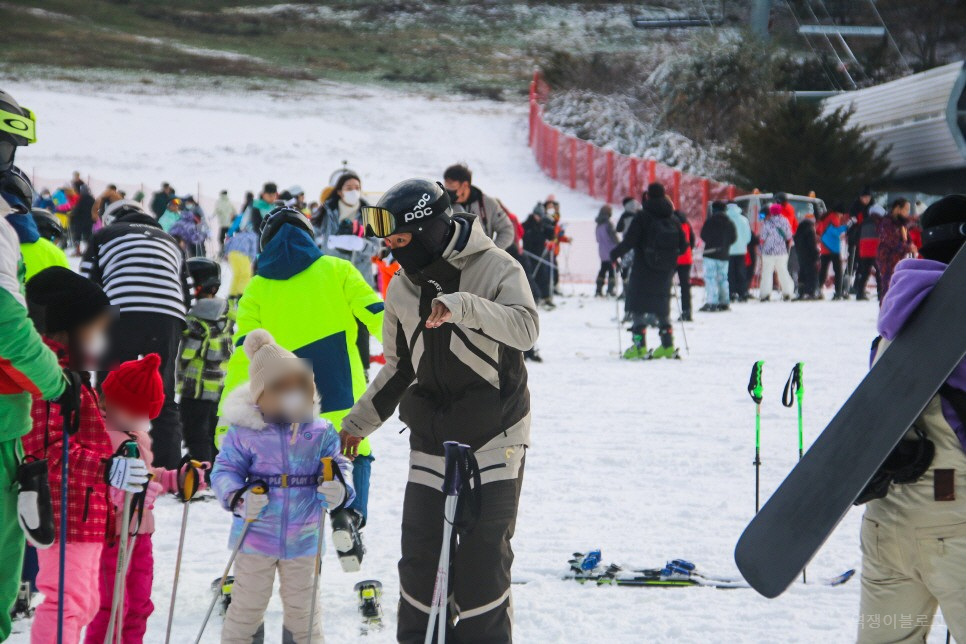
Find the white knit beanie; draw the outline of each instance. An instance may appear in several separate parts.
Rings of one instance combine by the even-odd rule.
[[[307,362],[276,343],[272,335],[264,329],[256,329],[249,333],[245,338],[243,346],[245,352],[249,358],[250,363],[249,370],[250,388],[252,399],[257,402],[269,384],[293,372],[303,376],[307,376],[309,383],[313,382],[313,373]]]

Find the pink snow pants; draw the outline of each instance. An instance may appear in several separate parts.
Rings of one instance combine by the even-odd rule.
[[[151,598],[154,564],[151,534],[139,534],[135,542],[129,565],[125,591],[125,600],[122,635],[122,644],[141,644],[145,635],[147,621],[154,608]],[[103,644],[109,624],[119,546],[115,545],[105,545],[100,561],[100,606],[86,631],[85,644]]]
[[[79,644],[82,630],[96,614],[98,606],[97,588],[101,551],[104,546],[100,543],[68,543],[66,547],[64,603],[64,644]],[[49,548],[37,551],[39,570],[36,581],[38,589],[45,597],[44,601],[37,607],[31,629],[31,644],[50,644],[57,641],[58,586],[59,568],[59,544],[55,543]]]

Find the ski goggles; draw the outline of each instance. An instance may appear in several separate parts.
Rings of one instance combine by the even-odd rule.
[[[24,145],[31,144],[36,142],[36,120],[33,112],[25,108],[21,108],[24,113],[23,115],[10,112],[0,109],[0,132],[9,134],[14,137],[16,145]]]
[[[383,238],[398,232],[410,232],[419,228],[422,222],[446,213],[450,206],[449,200],[444,192],[443,196],[428,204],[423,201],[417,204],[408,212],[403,213],[398,219],[390,210],[378,206],[361,208],[362,221],[368,236]]]
[[[387,237],[392,234],[396,229],[396,220],[393,214],[388,210],[384,208],[372,206],[366,206],[361,208],[362,223],[367,235],[382,238]]]

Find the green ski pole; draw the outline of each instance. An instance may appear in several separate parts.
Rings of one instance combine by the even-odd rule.
[[[804,387],[803,379],[804,363],[799,361],[793,368],[786,383],[783,393],[782,402],[785,407],[790,408],[797,402],[798,432],[798,442],[799,462],[802,459],[804,450],[803,447],[803,409]],[[807,582],[806,572],[803,568],[803,583]]]
[[[762,373],[764,361],[757,361],[753,366],[748,386],[748,393],[756,404],[755,456],[754,464],[755,468],[755,512],[758,513],[760,504],[760,468],[761,464],[760,455],[761,406],[763,390]]]

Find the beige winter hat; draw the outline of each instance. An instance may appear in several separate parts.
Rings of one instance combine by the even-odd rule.
[[[276,380],[294,372],[307,377],[309,383],[313,383],[313,371],[307,362],[276,343],[272,335],[264,329],[255,329],[245,337],[243,348],[250,360],[249,373],[251,397],[256,403],[262,395],[266,387]]]

